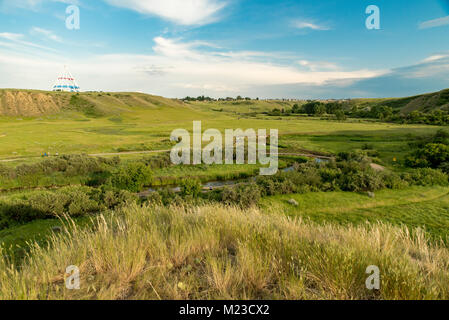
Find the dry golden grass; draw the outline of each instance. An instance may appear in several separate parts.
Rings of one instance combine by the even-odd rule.
[[[385,225],[367,225],[363,227],[342,227],[330,225],[319,225],[292,219],[276,214],[264,214],[256,209],[244,210],[215,206],[191,208],[132,207],[96,218],[95,227],[87,229],[76,228],[54,236],[48,249],[34,244],[20,267],[11,265],[5,258],[0,259],[0,299],[449,299],[449,250],[442,245],[430,244],[420,230],[411,235],[407,230]],[[79,266],[81,273],[81,290],[66,290],[64,284],[65,268],[70,265]],[[377,265],[381,271],[381,290],[371,292],[365,288],[366,268],[370,265]]]

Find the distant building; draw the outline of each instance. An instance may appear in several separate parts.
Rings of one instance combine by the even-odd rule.
[[[64,69],[58,77],[54,85],[53,86],[52,91],[74,92],[79,92],[80,88],[66,66],[64,66]]]

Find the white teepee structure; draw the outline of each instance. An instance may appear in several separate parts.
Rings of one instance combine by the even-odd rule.
[[[58,77],[54,85],[52,90],[55,91],[75,92],[79,92],[80,88],[66,66],[64,66],[64,69]]]

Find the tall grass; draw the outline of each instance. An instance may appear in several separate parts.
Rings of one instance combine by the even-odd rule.
[[[407,230],[379,224],[354,227],[343,227],[331,225],[319,225],[275,214],[264,214],[256,209],[244,210],[219,206],[208,206],[192,208],[174,207],[139,207],[134,205],[119,211],[97,217],[93,228],[66,228],[70,230],[53,236],[48,248],[34,244],[20,266],[13,266],[4,256],[0,260],[0,299],[449,299],[449,250],[442,245],[431,244],[419,230],[411,234]],[[77,265],[81,272],[81,290],[66,290],[64,282],[65,270],[68,265]],[[371,265],[377,265],[381,271],[381,290],[369,291],[365,286],[366,268]]]

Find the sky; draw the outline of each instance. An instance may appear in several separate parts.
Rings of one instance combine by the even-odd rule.
[[[244,96],[264,98],[287,98],[310,99],[407,96],[449,88],[449,0],[237,0],[0,0],[0,88],[16,88],[49,90],[66,64],[83,91],[137,91],[174,98],[204,95],[213,97]],[[366,8],[373,5],[379,8],[379,28],[368,29],[366,22],[374,12]],[[77,19],[73,15],[73,8],[79,10],[79,28],[74,26]]]

